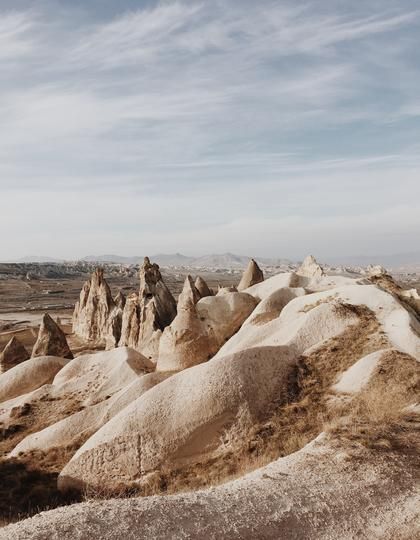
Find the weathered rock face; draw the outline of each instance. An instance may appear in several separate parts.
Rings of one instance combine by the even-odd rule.
[[[80,299],[76,304],[73,316],[73,332],[85,339],[89,341],[100,342],[105,342],[108,347],[116,346],[120,338],[121,331],[122,309],[114,302],[109,286],[104,277],[103,270],[98,268],[92,275],[89,281],[85,283],[80,294]]]
[[[205,281],[200,275],[196,279],[194,284],[199,293],[202,298],[205,297],[214,295],[213,294],[213,293]]]
[[[170,467],[186,461],[194,462],[216,450],[221,443],[221,437],[235,422],[239,422],[244,433],[257,419],[262,418],[273,400],[285,400],[296,358],[292,353],[284,348],[264,347],[246,351],[206,363],[175,375],[153,388],[127,407],[97,432],[75,455],[59,476],[59,488],[65,490],[70,488],[83,489],[86,483],[95,486],[102,481],[109,487],[122,480],[127,485],[165,464]],[[141,462],[137,459],[141,450]]]
[[[115,296],[114,301],[115,305],[122,310],[124,309],[126,301],[126,298],[122,291],[119,291],[117,295]]]
[[[27,351],[23,345],[16,337],[12,337],[12,339],[8,342],[3,351],[0,355],[0,373],[3,373],[8,370],[14,367],[20,363],[24,361],[29,359],[29,355]]]
[[[40,327],[37,340],[32,351],[32,357],[47,356],[54,356],[68,359],[72,359],[73,355],[68,345],[65,335],[48,313],[45,313]]]
[[[206,327],[202,322],[196,308],[196,304],[200,299],[200,295],[193,282],[191,276],[187,276],[183,289],[179,297],[178,302],[177,315],[172,323],[164,331],[160,340],[159,347],[159,356],[157,365],[157,369],[161,371],[168,371],[184,369],[200,363],[207,360],[213,356],[218,349],[216,340],[212,332],[207,331]]]
[[[304,260],[300,267],[296,272],[298,275],[306,277],[313,279],[318,279],[326,275],[325,274],[322,268],[315,259],[312,255],[308,255]]]
[[[155,322],[158,328],[162,330],[172,322],[176,315],[176,302],[163,280],[158,265],[150,262],[149,258],[145,257],[144,262],[139,272],[140,280],[140,288],[139,295],[141,306],[147,306],[150,300],[155,304],[156,311],[155,316]]]
[[[240,282],[238,286],[238,291],[244,290],[254,285],[263,281],[264,277],[263,273],[254,259],[251,259],[245,271],[244,272]]]
[[[149,358],[157,358],[160,338],[165,327],[173,321],[176,315],[176,302],[163,280],[158,265],[153,263],[146,257],[142,266],[139,271],[140,283],[139,293],[134,293],[127,298],[122,317],[121,337],[119,341],[119,346],[129,346],[141,352]]]
[[[227,292],[223,295],[206,297],[196,301],[196,290],[190,277],[188,276],[179,299],[177,316],[171,325],[164,330],[159,346],[159,356],[156,370],[165,371],[181,370],[201,363],[211,358],[227,340],[235,333],[257,305],[257,300],[245,293]]]
[[[219,284],[218,290],[216,296],[222,296],[222,295],[234,292],[238,292],[237,288],[234,286],[229,286],[221,287]]]

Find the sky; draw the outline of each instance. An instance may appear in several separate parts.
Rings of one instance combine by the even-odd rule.
[[[224,0],[180,1],[88,0],[0,0],[0,260],[11,260],[30,255],[76,258],[94,254],[138,255],[180,252],[190,255],[230,252],[260,256],[299,258],[310,252],[320,258],[328,256],[404,253],[418,250],[420,234],[420,9],[419,0],[328,0]]]

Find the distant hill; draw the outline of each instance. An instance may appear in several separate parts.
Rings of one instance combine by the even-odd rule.
[[[19,263],[63,263],[65,259],[59,259],[51,257],[45,256],[39,256],[33,255],[31,256],[27,256],[17,260],[16,262]]]
[[[216,254],[212,254],[198,257],[187,256],[179,253],[173,254],[158,254],[150,256],[151,261],[155,262],[161,266],[176,266],[218,268],[244,268],[248,263],[251,257],[250,256],[238,255],[232,253]],[[142,256],[124,257],[110,254],[111,255],[87,256],[81,260],[88,262],[110,263],[133,264],[137,264],[142,262],[144,257]],[[255,259],[261,264],[271,265],[278,264],[287,264],[291,262],[286,259],[278,259],[258,258]]]
[[[354,256],[324,257],[323,262],[331,264],[345,265],[366,266],[370,264],[377,265],[381,265],[387,268],[393,269],[398,268],[403,266],[418,265],[420,264],[420,251],[415,252],[400,254],[380,255],[364,256],[366,255]]]

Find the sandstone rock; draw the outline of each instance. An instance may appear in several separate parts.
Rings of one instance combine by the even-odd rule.
[[[73,332],[84,339],[90,341],[104,343],[110,331],[112,340],[118,343],[120,338],[122,314],[122,310],[116,311],[117,307],[112,297],[111,291],[108,284],[105,279],[103,269],[97,268],[92,275],[89,281],[85,283],[80,294],[79,300],[76,304],[73,316]],[[111,313],[113,313],[112,322],[109,321]],[[115,319],[120,318],[119,322]]]
[[[47,452],[52,448],[56,449],[69,447],[76,448],[81,446],[88,437],[92,435],[119,412],[150,389],[167,378],[170,374],[164,373],[149,373],[142,376],[135,377],[131,383],[123,387],[108,399],[104,399],[91,405],[87,405],[81,410],[43,429],[24,438],[13,450],[8,456],[17,457],[22,452],[28,452],[39,450]],[[52,395],[57,396],[57,392]]]
[[[262,271],[254,259],[251,259],[245,271],[244,272],[237,289],[238,291],[242,291],[260,282],[264,281],[264,276]]]
[[[13,367],[24,361],[29,359],[29,355],[27,351],[21,342],[14,336],[6,345],[3,351],[0,355],[0,373],[3,373]]]
[[[373,276],[388,276],[388,274],[387,269],[380,265],[369,265],[366,269],[368,275]]]
[[[187,276],[181,293],[178,302],[177,315],[172,323],[164,331],[160,340],[159,347],[159,353],[157,369],[161,371],[181,370],[200,363],[211,358],[218,348],[216,340],[212,332],[208,330],[201,320],[196,308],[196,305],[200,298],[199,293],[195,287],[193,282],[191,276]]]
[[[0,540],[43,540],[47,538],[65,540],[85,539],[130,540],[145,540],[181,538],[215,540],[273,539],[352,540],[359,537],[371,540],[390,540],[417,538],[420,534],[415,464],[411,456],[366,448],[361,444],[349,446],[346,442],[319,437],[299,451],[270,463],[244,476],[210,488],[191,492],[149,497],[134,497],[84,502],[54,509],[0,529]]]
[[[236,423],[240,423],[242,433],[263,417],[273,400],[286,400],[291,373],[295,364],[295,356],[287,350],[275,347],[248,350],[235,355],[208,362],[177,374],[156,386],[132,403],[106,424],[82,446],[63,470],[59,478],[59,488],[65,490],[70,488],[83,489],[86,485],[114,487],[121,482],[128,486],[132,485],[150,472],[164,466],[170,468],[187,461],[192,463],[217,450],[225,433]]]
[[[123,310],[126,302],[126,298],[122,291],[119,291],[117,295],[115,296],[114,301],[115,305],[122,310]]]
[[[257,305],[257,300],[245,293],[226,292],[222,295],[210,296],[201,299],[194,305],[191,279],[187,277],[178,307],[178,315],[170,326],[165,329],[160,341],[157,369],[163,371],[179,370],[198,364],[211,358],[223,344],[227,340],[234,334]]]
[[[175,300],[163,281],[158,265],[150,263],[150,259],[146,257],[142,266],[139,271],[140,281],[139,293],[130,295],[127,299],[122,316],[122,327],[119,345],[132,347],[142,352],[150,358],[157,358],[160,337],[164,328],[172,322],[176,315],[176,304]]]
[[[321,266],[317,262],[315,258],[311,255],[308,255],[303,262],[296,272],[299,275],[313,279],[317,279],[322,278],[325,274]]]
[[[234,292],[238,292],[238,291],[237,287],[233,286],[225,286],[223,287],[219,285],[218,290],[216,296],[222,296],[222,295]]]
[[[10,369],[6,372],[0,375],[0,403],[25,394],[52,382],[56,374],[67,364],[68,360],[63,358],[48,356],[29,359]]]
[[[199,292],[201,297],[213,296],[213,293],[208,286],[204,279],[200,276],[198,276],[195,281],[195,286],[198,291]]]
[[[132,293],[127,298],[123,312],[122,321],[121,337],[119,342],[119,346],[126,346],[136,348],[138,344],[140,321],[140,306],[138,293]]]
[[[68,345],[65,335],[48,313],[45,313],[40,327],[37,340],[32,351],[32,357],[47,356],[55,356],[70,359],[74,357]]]
[[[171,323],[176,315],[176,303],[174,298],[165,284],[160,273],[159,266],[155,263],[150,263],[149,257],[145,257],[144,262],[139,272],[140,278],[140,289],[139,293],[141,306],[145,306],[150,301],[155,302],[156,312],[156,316],[155,323],[161,330]]]

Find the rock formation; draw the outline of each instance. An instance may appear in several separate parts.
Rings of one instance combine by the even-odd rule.
[[[45,313],[40,327],[37,340],[32,351],[32,357],[47,356],[54,356],[68,359],[72,359],[73,355],[68,345],[65,335],[48,313]]]
[[[115,305],[122,310],[124,309],[126,301],[126,298],[122,291],[119,291],[117,295],[115,296],[114,301]]]
[[[53,356],[44,356],[46,357],[32,358],[19,364],[0,376],[0,402],[5,402],[19,396],[21,396],[52,382],[56,374],[66,365],[69,360]]]
[[[225,294],[234,292],[238,292],[238,289],[234,286],[225,286],[223,287],[219,285],[218,290],[216,296],[220,296]]]
[[[21,342],[14,336],[6,345],[3,351],[0,355],[0,373],[3,373],[8,370],[12,368],[22,362],[29,359],[29,355],[27,351]]]
[[[257,302],[253,297],[245,293],[227,292],[221,295],[205,297],[197,301],[198,293],[190,277],[188,275],[179,299],[177,316],[171,325],[166,328],[160,340],[157,370],[164,371],[181,370],[203,362],[211,358],[219,349],[239,328],[255,307]]]
[[[93,273],[89,281],[85,283],[80,294],[80,298],[75,307],[73,317],[73,332],[87,341],[106,343],[107,347],[111,346],[116,346],[120,338],[121,330],[122,310],[113,300],[110,288],[104,277],[103,269],[97,268]]]
[[[194,284],[199,293],[202,298],[205,297],[214,295],[213,294],[213,293],[208,286],[204,279],[200,276],[199,275],[196,279]]]
[[[304,260],[301,265],[296,272],[298,275],[306,277],[313,279],[318,279],[326,275],[325,274],[322,268],[315,259],[312,255],[308,255]]]
[[[263,281],[264,277],[263,273],[254,259],[251,259],[246,269],[243,274],[239,284],[237,288],[240,292],[254,285]]]
[[[156,358],[161,334],[165,327],[171,323],[176,315],[176,302],[163,280],[158,265],[151,263],[147,256],[139,272],[140,282],[139,294],[135,293],[128,297],[123,311],[121,337],[118,346],[130,346],[140,351],[150,358]]]
[[[185,369],[209,359],[218,349],[216,340],[213,333],[202,322],[196,308],[196,304],[200,299],[200,295],[193,282],[191,276],[187,276],[181,293],[178,300],[177,315],[171,324],[164,331],[160,340],[159,347],[159,356],[157,365],[157,369],[161,371],[168,371]]]

